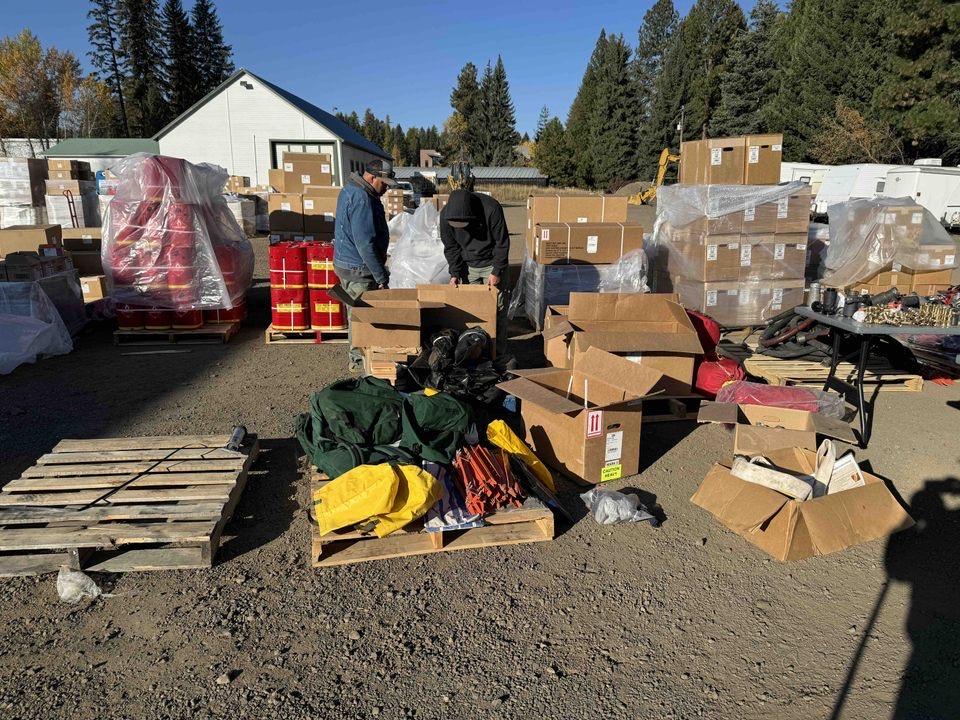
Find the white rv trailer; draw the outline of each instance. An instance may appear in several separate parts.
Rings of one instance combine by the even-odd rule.
[[[951,229],[960,227],[960,167],[945,167],[932,163],[928,160],[918,160],[914,165],[896,167],[888,171],[884,193],[887,197],[908,197],[924,207],[946,226]]]
[[[826,172],[816,197],[814,209],[818,215],[825,215],[829,206],[852,199],[885,196],[887,173],[898,166],[886,164],[855,164],[830,167]]]
[[[780,183],[789,182],[800,181],[810,185],[812,194],[815,197],[821,185],[826,172],[831,166],[822,164],[798,162],[781,162]]]

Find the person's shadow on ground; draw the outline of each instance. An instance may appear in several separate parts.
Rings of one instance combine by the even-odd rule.
[[[917,524],[906,531],[892,535],[888,542],[885,559],[889,579],[910,583],[912,596],[906,628],[912,644],[912,653],[903,674],[900,691],[892,717],[896,720],[951,720],[960,717],[960,479],[950,478],[928,481],[910,500],[910,510]]]

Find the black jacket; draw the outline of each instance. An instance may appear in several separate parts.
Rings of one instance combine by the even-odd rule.
[[[449,201],[440,214],[440,233],[451,276],[463,280],[467,278],[468,267],[474,268],[492,266],[494,275],[503,277],[508,266],[510,239],[502,207],[492,196],[459,190],[451,194]],[[454,228],[448,223],[449,219],[469,217],[471,218],[466,228]]]

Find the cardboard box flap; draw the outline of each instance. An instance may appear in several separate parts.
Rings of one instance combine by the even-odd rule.
[[[654,309],[660,313],[669,313],[676,318],[680,317],[669,311],[669,303],[675,304],[685,319],[685,313],[679,305],[678,294],[622,293],[570,292],[567,316],[572,320],[601,320],[605,321],[620,320],[635,320],[648,314]]]
[[[764,428],[781,428],[785,430],[806,431],[851,443],[858,442],[853,429],[844,421],[821,414],[793,409],[744,404],[705,402],[701,406],[698,416],[698,422],[749,425]]]
[[[820,413],[811,413],[811,417],[813,428],[817,434],[836,439],[852,444],[857,444],[858,440],[852,427],[847,423],[837,418],[827,416]]]
[[[567,399],[554,391],[525,377],[503,382],[496,385],[503,391],[520,399],[537,405],[551,412],[562,414],[572,414],[583,410],[582,405]]]
[[[574,369],[574,374],[596,379],[608,385],[616,387],[637,398],[645,397],[663,378],[662,372],[634,363],[627,359],[614,355],[596,347],[590,347],[578,361]],[[574,384],[579,385],[575,377]]]
[[[548,340],[573,333],[575,329],[567,319],[548,329],[543,329],[542,336],[544,340]]]
[[[901,506],[880,479],[864,472],[867,485],[800,503],[800,511],[817,554],[826,554],[838,551],[850,546],[889,535],[912,526],[915,522]]]
[[[379,327],[397,327],[418,328],[420,324],[420,308],[388,307],[356,307],[351,310],[352,321],[364,323]]]
[[[610,323],[611,329],[582,331],[576,334],[576,341],[582,350],[593,346],[609,352],[667,353],[697,355],[703,354],[702,344],[696,334],[681,332],[676,333],[632,331],[627,327],[622,330],[615,329],[620,323]]]
[[[694,504],[706,510],[736,532],[750,532],[758,529],[778,513],[789,502],[790,498],[766,487],[741,480],[733,476],[727,468],[719,464],[715,464],[690,500]]]
[[[703,401],[701,403],[697,418],[698,423],[738,424],[740,417],[739,406],[734,403],[726,403],[710,401]]]

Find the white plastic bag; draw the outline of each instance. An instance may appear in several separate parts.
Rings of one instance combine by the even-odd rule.
[[[650,521],[655,528],[658,524],[656,518],[641,503],[637,495],[633,494],[628,495],[617,491],[601,488],[594,488],[580,496],[598,524],[605,525]]]
[[[73,348],[72,339],[57,309],[37,282],[0,283],[0,374],[10,373],[21,364],[35,362],[39,356],[68,354]]]
[[[411,215],[400,213],[408,218],[395,226],[402,231],[392,248],[389,262],[390,288],[413,288],[423,284],[447,284],[450,279],[448,264],[444,254],[439,232],[439,212],[432,203],[424,203]],[[391,239],[395,233],[391,228]]]
[[[72,570],[64,566],[60,570],[57,577],[56,584],[58,595],[61,601],[72,604],[87,600],[94,600],[103,593],[93,580],[83,572]]]

